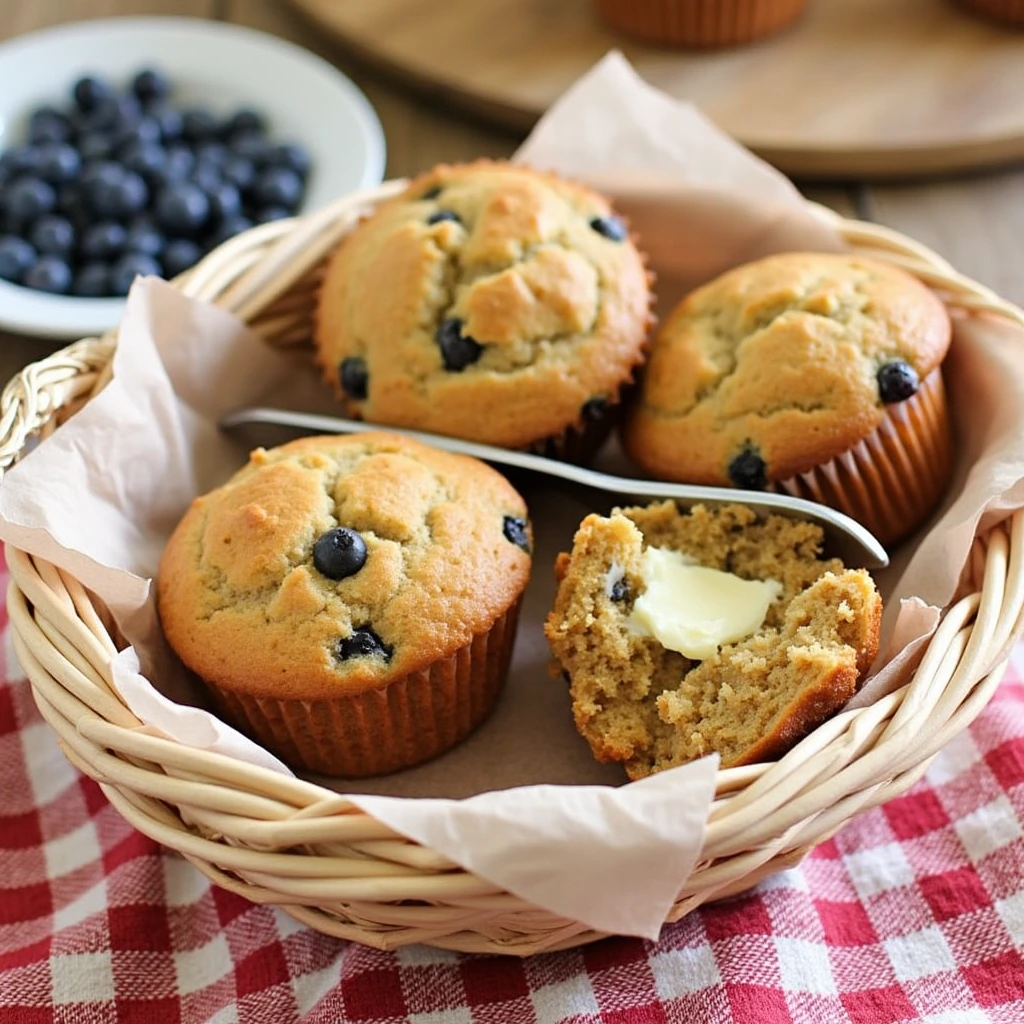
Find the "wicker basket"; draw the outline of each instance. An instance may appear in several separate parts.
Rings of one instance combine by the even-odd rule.
[[[120,700],[111,684],[111,660],[117,650],[107,614],[78,582],[53,566],[9,547],[7,553],[12,579],[7,599],[16,648],[41,712],[56,731],[68,760],[99,782],[110,801],[139,831],[182,854],[214,882],[255,902],[275,904],[314,929],[384,949],[419,942],[456,950],[524,954],[579,945],[601,937],[585,925],[535,907],[395,833],[328,789],[183,746],[146,730]],[[793,865],[856,814],[900,794],[922,775],[934,754],[977,716],[997,687],[1003,666],[992,663],[1016,630],[1024,602],[1024,514],[1018,514],[976,539],[963,596],[946,613],[910,683],[867,708],[844,712],[821,726],[781,761],[720,771],[701,856],[667,918],[674,921],[706,901],[742,891],[772,873]],[[177,282],[184,292],[231,310],[274,345],[301,343],[309,337],[312,297],[325,256],[370,205],[402,188],[396,181],[344,199],[311,218],[264,225],[228,242]],[[82,340],[29,367],[8,384],[0,400],[0,471],[13,464],[32,437],[52,430],[103,387],[115,344],[111,337]],[[899,264],[939,291],[953,308],[991,313],[1024,326],[1024,313],[962,276],[929,250],[880,227],[846,220],[816,206],[816,213],[840,232],[852,248]]]

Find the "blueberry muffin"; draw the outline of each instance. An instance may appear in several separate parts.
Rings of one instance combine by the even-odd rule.
[[[580,461],[597,448],[610,429],[619,396],[643,355],[651,300],[647,271],[626,227],[600,195],[556,177],[505,163],[483,162],[439,167],[412,182],[403,194],[383,204],[344,241],[329,262],[319,296],[315,335],[319,364],[351,417],[514,448],[530,448]]]
[[[941,496],[951,470],[951,442],[941,366],[950,342],[950,321],[943,303],[918,280],[891,265],[852,255],[781,254],[734,269],[691,294],[671,314],[654,340],[637,401],[624,422],[623,441],[630,458],[659,479],[757,489],[772,486],[846,511],[888,544],[905,537],[929,515]]]
[[[258,449],[227,483],[193,502],[168,542],[158,573],[158,607],[166,638],[183,662],[205,682],[223,716],[296,769],[352,777],[384,774],[426,760],[453,746],[483,720],[498,696],[510,659],[520,600],[530,574],[531,531],[524,502],[504,477],[483,464],[383,432],[358,435],[307,438],[270,450]]]
[[[717,752],[722,768],[776,759],[852,698],[877,652],[882,604],[869,574],[820,557],[822,530],[813,524],[772,515],[760,521],[748,507],[732,504],[715,511],[701,505],[686,514],[669,501],[586,517],[577,532],[571,553],[558,556],[558,592],[545,628],[553,654],[569,682],[574,722],[600,762],[622,762],[633,780]]]

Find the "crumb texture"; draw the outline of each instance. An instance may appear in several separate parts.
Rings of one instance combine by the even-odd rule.
[[[514,447],[525,446],[582,424],[586,402],[613,403],[642,357],[649,318],[650,291],[643,259],[604,199],[588,189],[545,174],[497,162],[481,162],[439,167],[412,182],[405,193],[382,205],[342,243],[328,265],[318,304],[316,339],[319,363],[350,415],[378,423],[410,427]],[[346,390],[342,366],[356,359],[365,371],[365,381]]]
[[[615,510],[609,517],[587,516],[578,530],[571,553],[561,556],[556,566],[560,586],[545,628],[554,656],[569,679],[574,721],[599,761],[622,761],[631,779],[679,765],[716,750],[724,767],[776,758],[851,699],[877,651],[882,602],[868,573],[844,568],[840,561],[820,559],[821,530],[812,524],[772,515],[760,521],[750,509],[736,504],[716,510],[701,506],[684,513],[668,500],[653,505]],[[628,621],[633,602],[644,590],[640,557],[648,545],[684,552],[698,563],[749,579],[773,579],[782,584],[782,596],[770,606],[763,627],[750,638],[723,646],[705,661],[693,662],[633,629]]]

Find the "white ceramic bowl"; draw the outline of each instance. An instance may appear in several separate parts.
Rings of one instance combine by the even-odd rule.
[[[305,213],[348,191],[380,183],[385,167],[384,136],[375,112],[361,91],[331,65],[296,45],[259,32],[220,22],[186,18],[144,17],[86,21],[28,34],[0,45],[0,150],[20,143],[29,111],[42,105],[70,106],[70,88],[76,79],[90,72],[122,85],[142,66],[158,67],[171,77],[175,105],[203,105],[225,114],[245,105],[265,114],[271,139],[298,142],[309,151],[313,166],[302,208]],[[125,300],[51,295],[0,281],[0,328],[57,340],[100,334],[119,323]]]

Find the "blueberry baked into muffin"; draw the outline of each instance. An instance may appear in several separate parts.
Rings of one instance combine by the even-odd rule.
[[[642,358],[649,322],[650,290],[646,267],[625,225],[601,196],[579,185],[510,164],[482,161],[463,165],[441,166],[413,181],[403,194],[385,203],[344,240],[329,262],[319,295],[315,336],[319,362],[350,416],[513,448],[532,448],[565,458],[584,459],[608,434],[621,391]]]
[[[857,256],[794,253],[774,256],[734,269],[691,294],[674,310],[654,339],[638,399],[624,421],[623,440],[630,458],[660,479],[757,489],[771,485],[846,511],[890,544],[912,532],[938,503],[951,469],[951,443],[941,366],[950,342],[950,319],[942,302],[918,280],[891,265]]]
[[[353,777],[386,773],[426,760],[453,746],[483,720],[498,696],[510,660],[520,600],[530,575],[532,534],[523,500],[503,477],[479,461],[446,453],[391,434],[374,432],[355,436],[306,438],[271,450],[255,449],[246,465],[225,484],[193,502],[168,542],[160,566],[157,603],[164,632],[175,653],[208,687],[221,714],[296,769]]]
[[[571,553],[560,555],[555,569],[560,583],[545,629],[555,659],[569,681],[575,724],[599,761],[621,762],[633,780],[717,752],[722,768],[776,759],[853,697],[877,652],[882,603],[869,574],[820,557],[822,535],[819,526],[774,515],[760,520],[748,507],[733,504],[714,511],[702,505],[684,513],[671,501],[586,517],[576,535]]]

